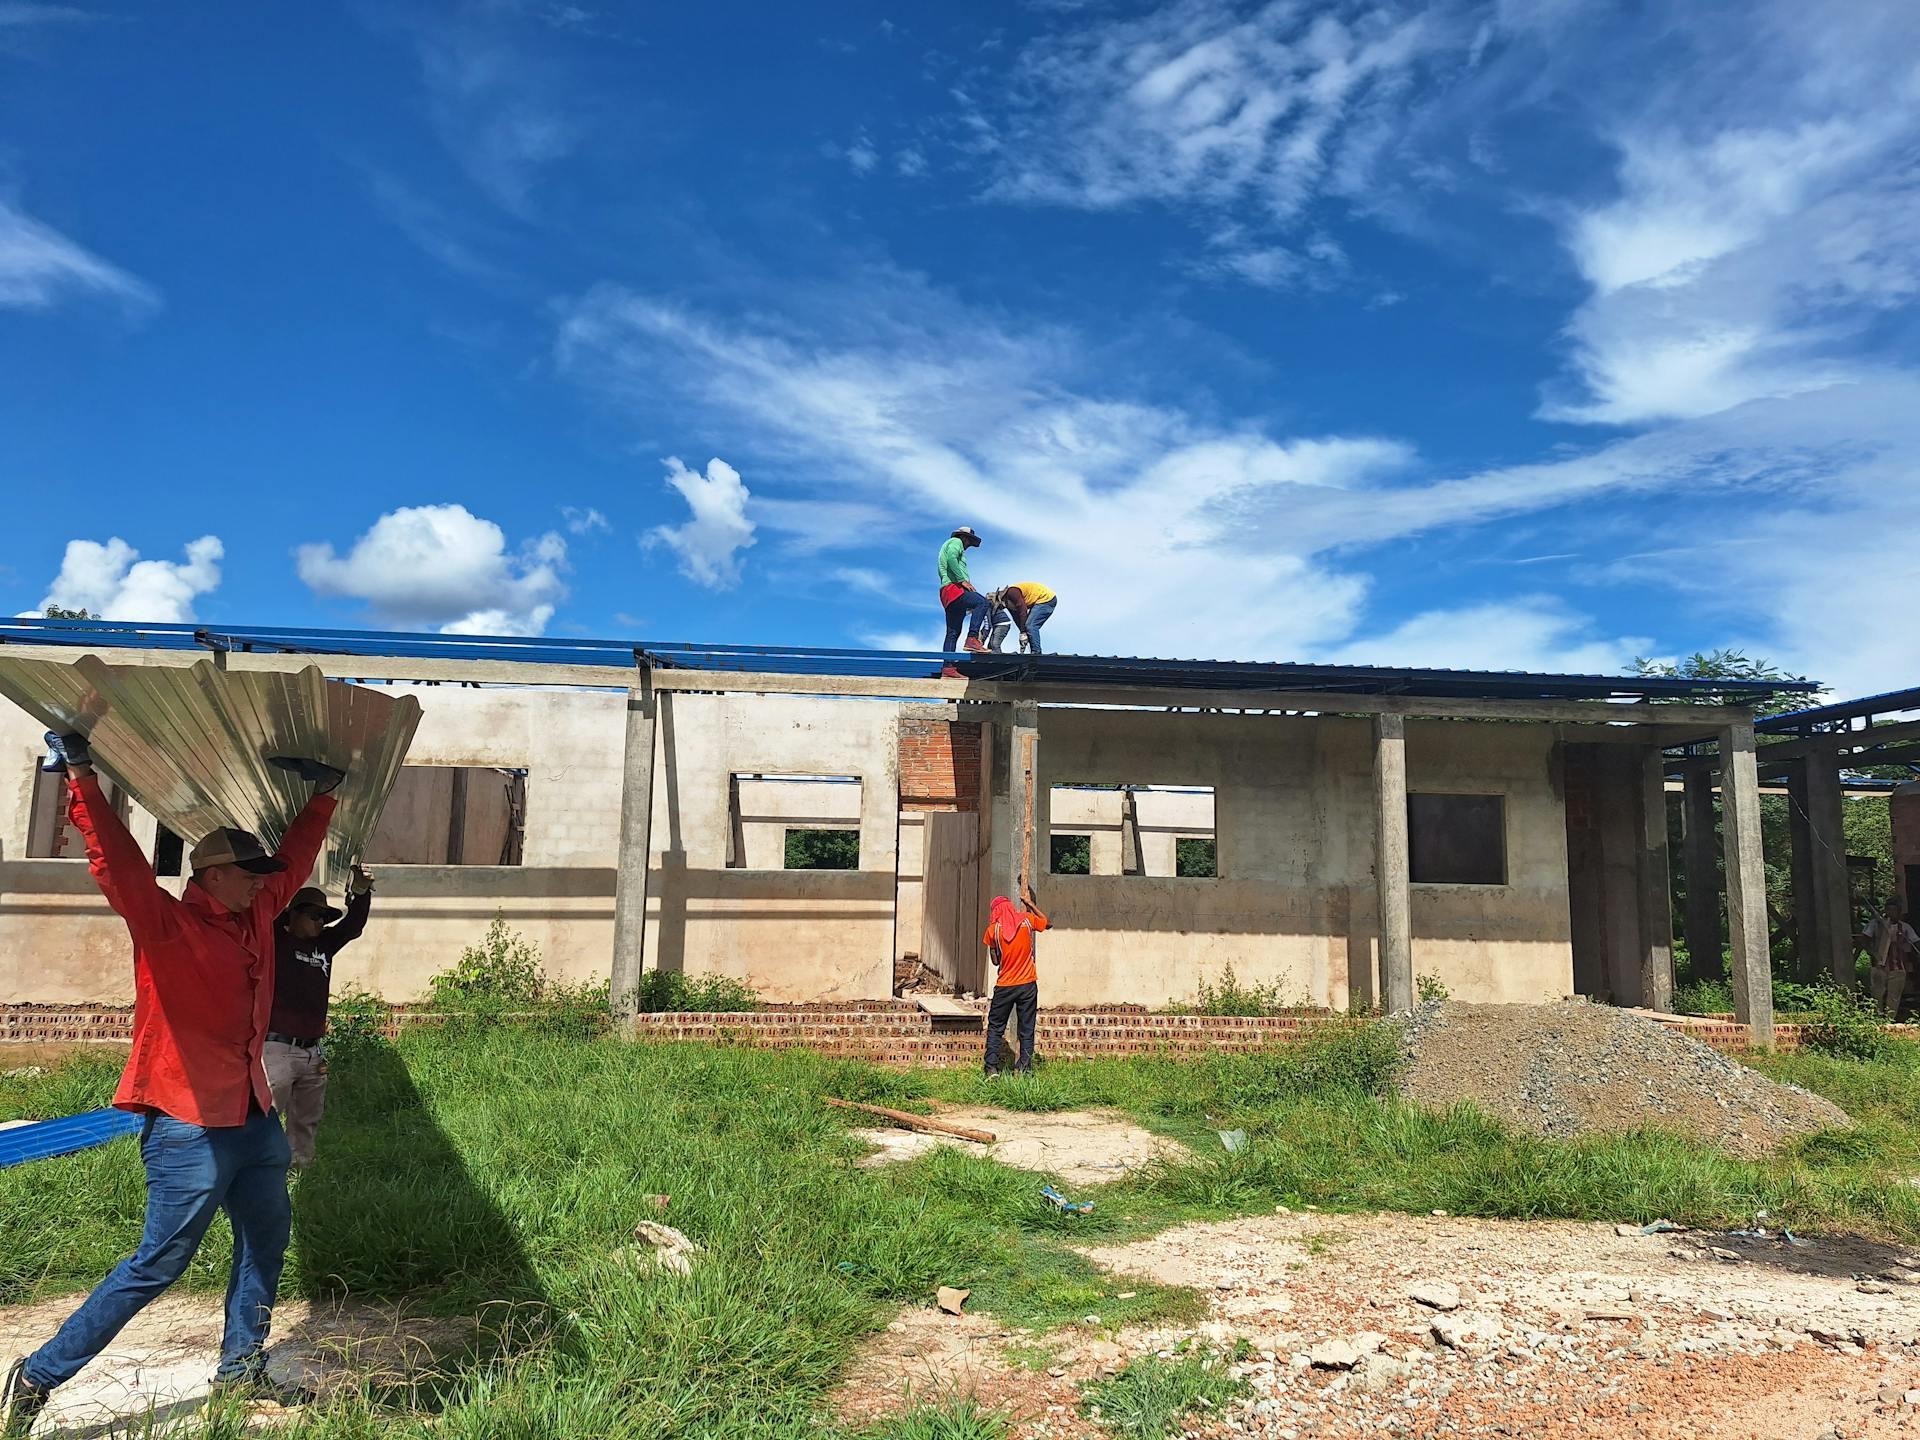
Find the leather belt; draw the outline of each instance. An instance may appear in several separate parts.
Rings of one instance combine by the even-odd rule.
[[[320,1044],[324,1037],[297,1037],[277,1032],[269,1031],[264,1038],[269,1042],[283,1043],[301,1049],[310,1049]]]

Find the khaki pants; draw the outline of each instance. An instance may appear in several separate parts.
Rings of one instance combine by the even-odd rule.
[[[1882,1010],[1889,1021],[1897,1020],[1908,978],[1905,971],[1875,966],[1870,970],[1870,990],[1873,1000]]]
[[[316,1132],[323,1113],[329,1072],[322,1049],[294,1047],[283,1042],[265,1042],[263,1059],[274,1098],[291,1150],[294,1169],[310,1166],[314,1157]]]

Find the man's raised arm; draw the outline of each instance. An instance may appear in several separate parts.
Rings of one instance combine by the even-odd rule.
[[[69,795],[69,818],[83,838],[92,875],[111,907],[125,920],[135,943],[142,946],[169,937],[175,928],[174,906],[178,903],[159,886],[151,864],[104,793],[94,769],[86,737],[77,733],[63,736],[47,735],[50,756],[45,769],[66,768]]]

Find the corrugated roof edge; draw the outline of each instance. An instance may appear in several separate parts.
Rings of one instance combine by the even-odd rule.
[[[730,645],[552,637],[442,635],[434,633],[288,627],[255,627],[20,618],[0,621],[0,643],[184,650],[217,650],[628,667],[641,655],[659,666],[707,670],[880,678],[924,678],[929,668],[952,662],[967,678],[1024,683],[1129,685],[1147,688],[1333,692],[1481,698],[1759,701],[1777,693],[1817,691],[1813,682],[1704,681],[1667,677],[1589,675],[1275,662],[1242,662],[1069,655],[945,654],[941,652]]]

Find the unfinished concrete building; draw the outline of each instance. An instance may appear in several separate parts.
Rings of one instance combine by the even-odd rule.
[[[1771,1014],[1751,702],[1779,687],[1632,678],[990,655],[961,658],[962,679],[935,679],[939,656],[809,651],[17,621],[0,626],[0,653],[59,659],[87,649],[116,664],[299,669],[412,691],[423,709],[412,751],[366,856],[381,877],[375,925],[343,956],[336,983],[412,999],[499,915],[539,947],[550,974],[578,981],[610,977],[619,996],[651,968],[733,975],[773,1002],[884,999],[909,972],[961,993],[990,985],[979,940],[989,897],[1031,882],[1057,926],[1043,947],[1043,1003],[1164,1005],[1232,974],[1305,1006],[1407,1008],[1425,976],[1466,1000],[1534,1001],[1581,993],[1620,1004],[1668,1008],[1672,989],[1666,777],[1672,746],[1713,744],[1724,793],[1724,862],[1736,1005],[1763,1042]],[[31,719],[10,707],[0,718],[0,1003],[118,1002],[131,990],[124,932],[88,879]],[[133,827],[170,883],[180,883],[179,841],[136,812]]]

